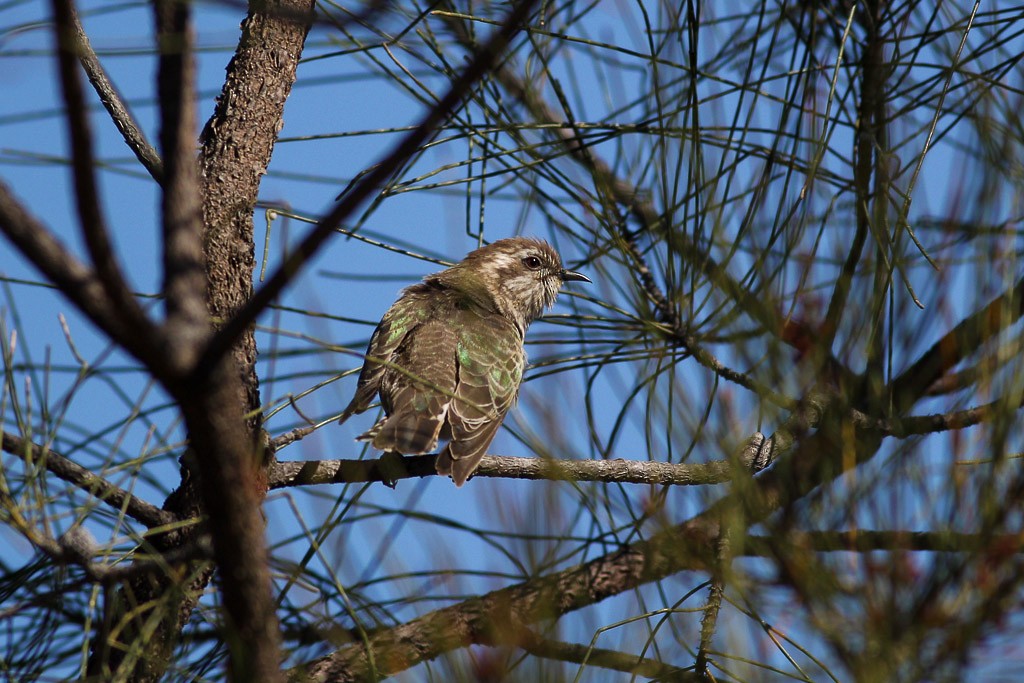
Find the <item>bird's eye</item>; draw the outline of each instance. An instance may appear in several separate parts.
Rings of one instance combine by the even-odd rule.
[[[530,270],[537,270],[541,267],[542,263],[540,259],[535,256],[527,256],[522,259],[522,263]]]

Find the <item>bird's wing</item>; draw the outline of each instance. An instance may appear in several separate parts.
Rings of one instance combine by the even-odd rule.
[[[416,285],[405,290],[402,296],[391,306],[375,329],[368,346],[365,359],[360,374],[355,395],[340,417],[339,423],[344,422],[353,414],[361,413],[368,409],[380,388],[383,375],[387,366],[379,362],[393,363],[396,352],[410,333],[430,316],[431,310],[425,301],[424,292],[420,291],[423,285]]]
[[[458,338],[449,316],[444,314],[442,308],[430,319],[423,321],[410,331],[392,357],[393,365],[384,368],[380,381],[380,395],[387,416],[360,438],[371,440],[376,449],[407,454],[422,454],[435,450],[456,388],[456,357]]]
[[[494,437],[507,412],[516,399],[525,363],[521,336],[513,324],[502,316],[481,316],[460,328],[458,355],[458,373],[455,397],[448,410],[448,421],[451,433],[450,442],[437,461],[437,471],[441,474],[450,474],[457,486],[461,486],[476,468]],[[474,315],[470,310],[465,315]]]

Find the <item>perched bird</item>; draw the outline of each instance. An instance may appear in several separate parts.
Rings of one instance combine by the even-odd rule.
[[[440,440],[447,442],[436,463],[437,473],[451,476],[460,487],[477,467],[517,395],[526,362],[524,336],[529,324],[554,302],[564,281],[590,281],[585,275],[564,269],[558,254],[548,243],[537,239],[516,237],[497,241],[471,252],[459,263],[405,289],[380,322],[370,340],[354,397],[342,414],[339,422],[366,410],[378,393],[386,415],[360,438],[380,450],[409,455],[434,452]]]

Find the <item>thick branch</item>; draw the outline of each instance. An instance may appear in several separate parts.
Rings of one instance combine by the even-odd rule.
[[[262,177],[269,166],[288,97],[296,77],[297,68],[313,13],[313,0],[273,0],[269,2],[252,2],[243,25],[238,47],[228,67],[226,78],[215,111],[204,127],[199,163],[201,171],[206,275],[208,281],[207,314],[216,322],[230,321],[252,296],[252,278],[255,265],[253,216]],[[236,328],[224,350],[230,348],[242,379],[241,403],[249,414],[258,415],[261,403],[255,366],[257,349],[250,322]],[[261,428],[258,416],[249,422],[254,433]]]
[[[531,624],[560,616],[683,568],[698,570],[706,565],[700,560],[708,538],[708,529],[695,529],[676,535],[671,544],[663,537],[542,578],[527,581],[436,611],[397,627],[371,636],[370,643],[376,668],[371,667],[364,644],[348,646],[303,668],[290,672],[290,681],[367,681],[397,673],[448,651],[476,643],[511,642]]]
[[[166,154],[165,237],[165,273],[169,290],[169,326],[176,318],[188,322],[192,329],[174,329],[174,353],[190,353],[178,363],[187,364],[208,320],[228,320],[251,294],[254,257],[252,212],[280,127],[284,105],[293,84],[313,9],[313,0],[275,0],[252,3],[216,109],[204,132],[200,163],[202,174],[203,255],[196,255],[198,214],[194,204],[196,179],[192,168],[191,71],[187,47],[186,3],[167,1],[157,7],[161,45],[160,82],[162,138]],[[235,338],[231,357],[222,357],[188,382],[174,376],[165,385],[183,409],[191,450],[184,455],[182,484],[168,498],[164,506],[185,516],[206,515],[222,586],[226,641],[231,649],[231,676],[239,680],[270,680],[279,675],[278,635],[260,505],[266,489],[258,416],[260,403],[254,339],[250,328]],[[94,648],[89,671],[117,671],[141,682],[163,678],[178,635],[210,579],[210,572],[197,568],[186,568],[187,585],[171,575],[133,582],[121,592],[127,612],[116,617],[131,622],[121,635],[133,647]],[[169,604],[166,596],[173,596],[181,602]],[[205,308],[196,309],[206,292]]]
[[[192,216],[180,215],[182,223],[168,230],[167,276],[181,287],[178,313],[206,336],[197,319],[232,320],[251,294],[254,263],[253,212],[263,175],[268,167],[313,13],[313,0],[272,0],[251,4],[215,110],[204,129],[201,154],[204,275],[208,283],[206,310],[197,313],[192,268],[197,266]],[[261,439],[259,384],[255,366],[257,351],[250,321],[237,329],[223,353],[172,391],[184,412],[203,511],[207,514],[220,581],[230,656],[229,677],[238,681],[269,681],[280,677],[280,636],[273,597],[264,522],[260,508],[266,490],[265,451]],[[171,101],[162,108],[178,125],[164,131],[165,145],[177,147],[180,174],[187,179],[185,144],[188,114]],[[191,66],[178,61],[172,51],[162,64],[162,86],[170,98],[185,90]],[[169,17],[167,38],[183,28],[180,19]],[[195,498],[195,485],[185,482],[182,487],[185,498]],[[199,345],[189,360],[199,360]]]

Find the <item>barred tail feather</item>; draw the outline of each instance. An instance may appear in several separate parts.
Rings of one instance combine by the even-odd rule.
[[[359,440],[372,442],[373,447],[379,450],[396,452],[405,455],[417,455],[431,452],[436,449],[444,419],[444,415],[436,417],[417,414],[397,414],[383,418],[368,431],[359,437]]]
[[[453,458],[450,448],[445,448],[438,456],[435,467],[438,474],[443,476],[450,475],[457,487],[461,487],[478,466],[484,454],[482,452],[474,456],[458,458]]]

